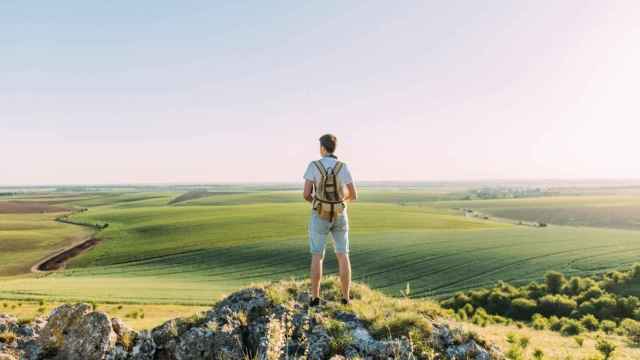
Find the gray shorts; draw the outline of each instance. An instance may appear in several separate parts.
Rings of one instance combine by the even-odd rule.
[[[341,214],[332,222],[320,218],[316,211],[312,211],[309,227],[309,240],[310,250],[312,254],[320,254],[324,255],[326,239],[330,232],[334,241],[335,253],[349,253],[348,222],[348,218],[346,210]]]

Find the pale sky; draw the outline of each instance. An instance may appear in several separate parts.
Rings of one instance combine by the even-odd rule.
[[[0,185],[102,183],[300,181],[308,162],[318,156],[317,138],[327,131],[339,137],[338,156],[347,162],[357,180],[452,180],[574,178],[640,178],[640,1],[306,1],[38,1],[2,0],[0,10]]]

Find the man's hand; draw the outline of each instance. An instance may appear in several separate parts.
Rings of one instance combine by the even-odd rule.
[[[312,202],[313,198],[313,190],[314,184],[312,181],[306,180],[305,181],[304,189],[303,193],[303,197],[306,201],[311,202]]]
[[[353,201],[357,200],[357,190],[354,184],[355,183],[351,183],[346,185],[347,191],[347,193],[345,197],[345,201]]]

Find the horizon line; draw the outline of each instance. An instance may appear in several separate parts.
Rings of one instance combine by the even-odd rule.
[[[631,182],[640,186],[640,177],[603,178],[587,177],[585,178],[488,178],[466,179],[418,180],[367,180],[357,181],[356,184],[366,185],[377,184],[460,184],[483,183],[502,183],[529,182],[533,183],[550,182],[577,183],[588,183],[603,182],[607,183],[624,182]],[[13,184],[0,184],[0,189],[7,188],[33,188],[56,187],[121,187],[132,186],[136,187],[147,186],[207,186],[268,185],[300,185],[303,181],[244,181],[178,182],[163,181],[157,182],[128,182],[106,183],[67,183]]]

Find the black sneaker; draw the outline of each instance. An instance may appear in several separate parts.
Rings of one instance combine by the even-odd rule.
[[[309,306],[311,307],[314,307],[320,305],[320,298],[314,298],[309,302]]]
[[[341,304],[344,305],[350,305],[350,300],[342,298],[341,300]]]

